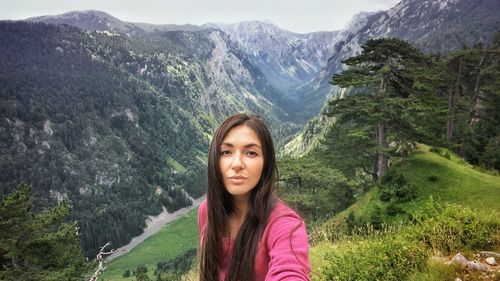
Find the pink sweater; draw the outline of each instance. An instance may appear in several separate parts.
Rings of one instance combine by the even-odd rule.
[[[305,224],[302,220],[299,215],[282,202],[280,200],[271,213],[266,226],[261,240],[259,244],[257,254],[255,258],[255,280],[275,281],[278,280],[309,280],[310,266],[308,256],[308,241]],[[229,262],[234,239],[223,237],[223,253],[225,253],[221,262],[221,271],[219,276],[219,280],[224,280]],[[203,240],[207,217],[207,202],[206,200],[201,203],[198,212],[198,227],[200,235],[200,241]]]

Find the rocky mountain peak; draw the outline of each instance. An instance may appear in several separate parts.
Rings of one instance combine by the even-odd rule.
[[[26,19],[26,21],[37,22],[41,22],[51,24],[64,24],[81,28],[86,30],[107,31],[111,31],[130,34],[140,33],[144,32],[141,28],[134,24],[122,21],[120,19],[116,18],[105,12],[96,10],[85,10],[83,11],[73,11],[58,15],[48,16],[34,17]]]
[[[210,23],[204,27],[219,28],[230,36],[231,40],[235,41],[241,50],[245,52],[253,65],[257,66],[266,76],[273,87],[283,92],[289,93],[298,85],[309,79],[318,73],[325,65],[328,57],[333,53],[335,40],[334,39],[338,32],[318,32],[302,34],[292,32],[281,28],[269,21],[245,21],[237,23],[226,24]]]
[[[344,31],[349,30],[351,31],[358,30],[362,27],[367,24],[369,17],[375,14],[383,12],[384,11],[378,11],[376,12],[361,12],[354,15],[346,24],[343,29]]]

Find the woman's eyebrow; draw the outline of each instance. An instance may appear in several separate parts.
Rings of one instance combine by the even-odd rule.
[[[260,149],[261,148],[258,144],[252,143],[244,145],[245,148],[251,147],[255,147],[254,146]],[[230,143],[222,143],[221,146],[225,145],[230,147],[234,147],[234,145]]]

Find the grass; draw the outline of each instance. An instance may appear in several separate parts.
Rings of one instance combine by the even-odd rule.
[[[429,151],[430,147],[419,143],[416,151],[409,157],[399,162],[394,164],[392,168],[396,168],[400,170],[408,181],[417,187],[417,198],[399,205],[406,211],[416,210],[431,196],[438,201],[457,204],[475,210],[482,215],[490,215],[494,212],[500,212],[500,176],[483,173],[475,169],[454,153],[450,152],[450,159]],[[361,221],[368,221],[375,207],[387,205],[379,200],[380,191],[378,187],[374,187],[360,198],[356,203],[323,224],[333,229],[340,228],[350,211],[355,214],[356,220]],[[393,221],[396,217],[384,216],[385,221]],[[428,178],[433,175],[437,178],[434,182]]]
[[[457,265],[446,265],[440,262],[430,260],[427,264],[427,267],[419,271],[413,272],[406,281],[455,281],[457,277],[464,281],[483,281],[500,280],[500,272],[470,272],[462,269]]]
[[[313,280],[420,280],[424,281],[453,280],[457,276],[470,280],[497,280],[490,277],[465,276],[454,267],[441,264],[426,258],[437,253],[445,253],[449,254],[466,251],[475,252],[492,247],[497,252],[499,248],[498,237],[500,232],[497,214],[500,210],[500,177],[478,171],[458,156],[450,152],[449,159],[430,151],[428,146],[418,145],[417,150],[409,157],[395,161],[390,168],[398,169],[409,183],[416,188],[417,197],[407,202],[397,204],[404,212],[414,214],[424,210],[429,203],[434,201],[438,204],[451,204],[442,215],[439,210],[427,221],[422,221],[420,226],[410,226],[406,223],[387,227],[388,232],[376,231],[371,235],[351,236],[345,232],[346,228],[345,221],[351,211],[355,216],[357,222],[368,222],[377,206],[383,210],[383,221],[389,223],[398,221],[397,216],[389,216],[386,212],[387,203],[380,200],[380,189],[376,186],[366,193],[354,204],[313,231],[313,246],[310,251]],[[416,264],[413,271],[405,265],[398,272],[394,267],[416,257],[424,258],[423,263]],[[426,254],[412,255],[421,248],[426,248]],[[425,245],[414,248],[416,241],[425,241]],[[400,256],[390,258],[392,253],[401,250]],[[378,262],[386,259],[388,264]]]
[[[456,270],[453,266],[442,264],[444,263],[433,261],[428,261],[426,268],[419,271],[414,272],[408,277],[407,281],[451,281],[455,280],[454,274]]]
[[[414,215],[415,220],[414,224],[400,225],[384,232],[374,231],[370,234],[354,235],[339,237],[334,242],[328,241],[323,241],[314,246],[310,253],[313,269],[312,280],[324,280],[340,281],[351,280],[363,281],[380,280],[391,281],[414,280],[446,280],[442,277],[450,277],[454,275],[454,270],[433,264],[429,265],[429,257],[436,253],[443,253],[447,255],[464,250],[474,252],[481,250],[496,250],[500,242],[500,221],[497,216],[481,217],[468,208],[461,208],[456,204],[440,203],[429,200]]]
[[[464,162],[456,155],[451,152],[451,159],[449,160],[435,153],[429,152],[429,147],[424,145],[419,145],[416,153],[410,157],[407,163],[403,163],[398,167],[411,182],[418,186],[418,199],[407,204],[412,209],[417,208],[420,202],[431,196],[450,203],[455,203],[485,213],[489,214],[493,211],[500,211],[500,177],[480,172]],[[428,177],[432,175],[438,176],[436,181],[430,181]]]
[[[128,269],[131,273],[137,267],[144,264],[148,269],[148,274],[151,278],[156,267],[157,262],[170,260],[182,254],[188,250],[197,247],[198,236],[197,225],[197,208],[190,211],[184,216],[168,224],[158,232],[151,236],[124,255],[111,262],[109,266],[99,279],[109,281],[128,280],[126,281],[136,280],[135,275],[128,278],[123,278],[123,273]]]

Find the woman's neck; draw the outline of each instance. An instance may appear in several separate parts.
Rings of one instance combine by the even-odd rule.
[[[248,211],[248,198],[246,198],[234,197],[233,199],[234,207],[235,207],[233,215],[235,219],[237,219],[241,221],[243,221]]]
[[[244,222],[245,219],[248,211],[248,200],[243,200],[243,198],[233,198],[234,210],[234,211],[227,219],[227,223],[226,236],[232,238],[236,238],[239,229]]]

